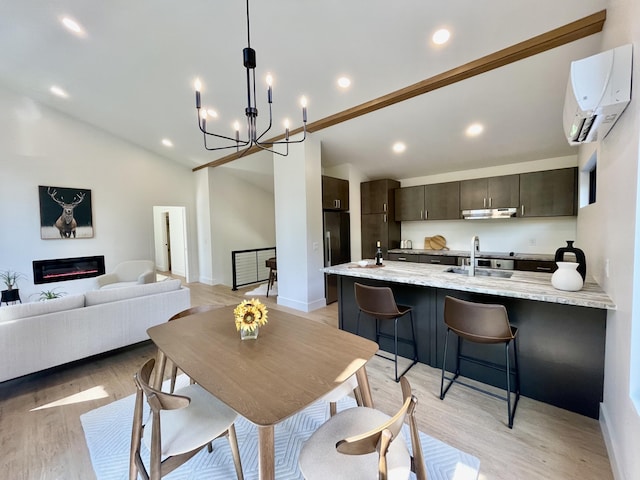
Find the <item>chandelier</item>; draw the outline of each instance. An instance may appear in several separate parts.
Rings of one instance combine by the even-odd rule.
[[[290,139],[289,122],[285,120],[285,129],[284,140],[261,140],[272,127],[272,77],[268,74],[266,78],[267,86],[267,97],[269,108],[269,122],[267,127],[259,136],[256,122],[258,114],[256,103],[256,87],[255,80],[256,52],[250,46],[249,0],[246,1],[247,20],[247,48],[243,48],[243,63],[246,70],[247,96],[248,105],[245,109],[247,120],[247,139],[240,139],[240,126],[238,122],[234,123],[235,139],[229,136],[213,133],[207,130],[207,110],[201,106],[201,83],[198,78],[195,83],[196,97],[196,106],[198,117],[198,126],[203,135],[205,149],[211,151],[235,148],[239,152],[243,147],[242,157],[252,146],[287,157],[289,144],[300,143],[306,139],[306,127],[307,119],[306,100],[303,96],[301,100],[303,125],[303,138],[295,141]],[[212,137],[225,140],[225,145],[212,147],[207,144],[207,137]],[[274,145],[286,145],[285,153],[278,152],[274,149]]]

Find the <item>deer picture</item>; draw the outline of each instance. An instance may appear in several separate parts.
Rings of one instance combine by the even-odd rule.
[[[55,227],[59,230],[61,238],[71,238],[71,236],[76,237],[76,233],[77,223],[73,214],[74,208],[84,200],[85,194],[81,192],[76,194],[72,202],[67,204],[63,201],[56,198],[57,190],[53,189],[53,191],[50,186],[47,190],[48,195],[59,205],[62,207],[62,213],[55,223]]]

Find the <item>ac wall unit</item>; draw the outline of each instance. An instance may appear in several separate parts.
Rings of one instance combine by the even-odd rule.
[[[611,129],[630,101],[631,88],[632,56],[632,45],[628,44],[571,63],[570,76],[568,81],[563,114],[563,122],[565,134],[569,144],[574,145],[603,139]]]

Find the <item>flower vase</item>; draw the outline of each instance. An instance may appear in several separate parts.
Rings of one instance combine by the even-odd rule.
[[[252,330],[250,330],[242,328],[240,330],[241,340],[253,339],[257,339],[259,331],[259,327],[257,326]]]
[[[583,286],[583,279],[581,275],[577,270],[579,263],[571,262],[556,262],[558,268],[552,275],[551,282],[553,287],[559,290],[568,291],[579,291]]]

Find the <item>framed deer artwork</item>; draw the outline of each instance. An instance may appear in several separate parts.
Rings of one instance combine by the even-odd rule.
[[[39,186],[40,218],[40,230],[42,239],[63,239],[90,238],[94,236],[92,215],[91,190],[76,188],[45,186]]]

